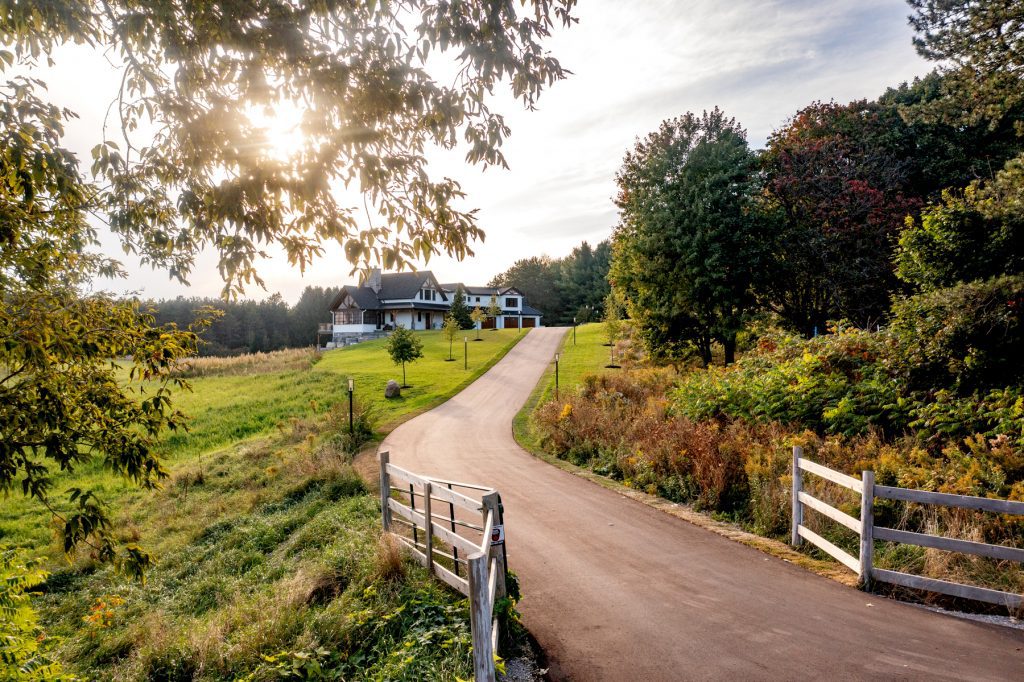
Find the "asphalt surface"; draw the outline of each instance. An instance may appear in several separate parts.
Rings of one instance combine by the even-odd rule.
[[[551,360],[565,329],[534,329],[496,366],[449,402],[400,426],[382,444],[396,465],[426,475],[493,486],[502,494],[509,565],[520,577],[524,597],[520,604],[525,623],[546,652],[553,680],[844,679],[1024,680],[1024,631],[963,620],[856,591],[695,526],[551,466],[523,451],[512,438],[511,423]]]

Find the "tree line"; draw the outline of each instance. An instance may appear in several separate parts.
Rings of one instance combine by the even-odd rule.
[[[1009,8],[985,13],[969,2],[956,12],[913,1],[918,51],[947,65],[914,82],[893,87],[874,100],[810,103],[771,136],[765,150],[751,151],[742,125],[719,109],[666,120],[628,152],[616,177],[620,220],[613,233],[610,281],[652,354],[669,360],[694,355],[709,364],[714,343],[722,346],[726,362],[733,360],[739,335],[764,316],[807,337],[822,333],[835,321],[868,329],[889,323],[894,302],[917,293],[951,288],[1004,275],[1021,275],[1024,253],[1021,225],[1024,190],[1024,111],[1019,74],[1024,57],[989,34]]]
[[[173,324],[182,329],[187,329],[203,316],[212,317],[209,326],[199,334],[198,353],[205,356],[224,356],[310,346],[317,342],[318,324],[330,321],[328,312],[330,304],[339,291],[338,287],[307,286],[294,306],[289,306],[278,292],[260,301],[226,301],[220,298],[179,297],[171,299],[146,302],[145,307],[151,311],[158,326]]]
[[[607,239],[592,247],[586,241],[574,248],[570,254],[562,258],[553,258],[546,256],[536,256],[516,261],[509,269],[494,277],[488,284],[493,287],[514,287],[523,293],[528,303],[543,313],[543,323],[548,326],[572,324],[574,317],[580,324],[603,316],[604,301],[609,291],[608,274],[611,256],[611,244]]]

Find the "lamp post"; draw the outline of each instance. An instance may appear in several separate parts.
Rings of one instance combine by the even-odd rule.
[[[464,370],[468,370],[468,335],[464,339]]]
[[[350,435],[354,433],[353,408],[354,380],[353,377],[349,377],[348,382],[349,408],[349,429]]]
[[[576,344],[576,330],[577,322],[576,317],[573,317],[573,341],[574,347]]]
[[[559,355],[557,352],[554,357],[555,371],[555,386],[556,400],[560,399],[559,398]]]

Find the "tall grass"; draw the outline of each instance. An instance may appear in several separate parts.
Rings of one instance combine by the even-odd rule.
[[[248,354],[229,357],[195,357],[181,364],[175,371],[175,375],[184,378],[249,375],[308,370],[321,359],[321,354],[314,348],[298,348]]]

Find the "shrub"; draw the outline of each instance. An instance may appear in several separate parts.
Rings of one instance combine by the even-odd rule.
[[[741,418],[754,423],[782,422],[818,432],[848,435],[864,434],[871,427],[894,431],[907,422],[907,409],[899,400],[898,387],[886,362],[890,343],[887,335],[856,329],[849,329],[807,340],[788,334],[771,334],[760,339],[757,349],[745,355],[732,366],[691,372],[683,378],[672,395],[672,411],[695,420]]]
[[[896,302],[891,328],[895,343],[892,365],[910,390],[949,389],[960,395],[1021,384],[1024,379],[1024,364],[1019,356],[1024,344],[1024,276],[1006,276],[916,295]]]
[[[0,547],[0,667],[0,678],[5,680],[22,681],[71,679],[64,676],[59,665],[50,657],[51,641],[46,638],[30,602],[30,590],[40,585],[47,578],[47,573],[41,569],[39,560],[26,560],[12,550]]]

